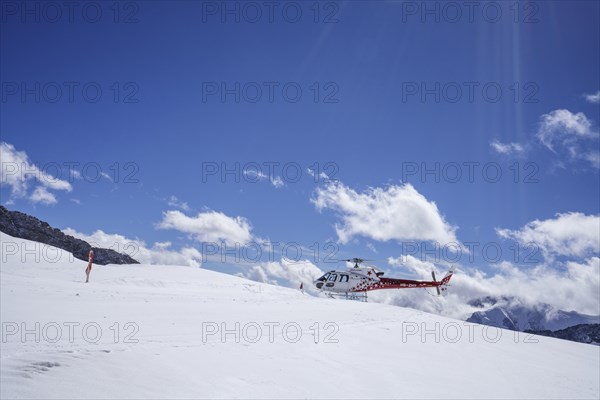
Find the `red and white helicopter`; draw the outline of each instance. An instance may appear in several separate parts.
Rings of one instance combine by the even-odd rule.
[[[328,297],[344,297],[348,299],[367,301],[367,291],[383,289],[426,288],[432,287],[436,289],[438,295],[445,293],[448,288],[450,280],[456,268],[451,267],[447,274],[443,277],[441,281],[437,281],[433,270],[432,272],[433,281],[423,281],[402,279],[384,278],[384,272],[379,270],[372,266],[359,266],[366,261],[371,261],[358,258],[347,259],[342,261],[354,263],[354,266],[349,268],[345,271],[330,271],[314,281],[315,286],[319,289],[327,293]]]

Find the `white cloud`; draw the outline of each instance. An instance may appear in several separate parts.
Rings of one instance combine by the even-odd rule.
[[[400,257],[395,258],[391,257],[388,258],[388,264],[397,267],[404,267],[408,268],[411,272],[415,273],[419,278],[427,278],[431,277],[431,272],[437,270],[437,269],[432,262],[420,260],[412,255],[405,255]]]
[[[51,205],[57,202],[56,197],[48,190],[63,190],[69,192],[73,189],[69,182],[59,179],[41,170],[35,165],[31,163],[27,154],[23,151],[17,151],[13,145],[5,142],[0,142],[0,155],[1,167],[0,186],[10,186],[11,192],[9,203],[13,203],[16,199],[28,197],[31,202]],[[38,185],[31,194],[27,194],[29,190],[29,183],[34,180],[37,181]]]
[[[549,304],[557,309],[595,315],[600,314],[600,259],[598,255],[600,248],[600,216],[588,215],[572,212],[557,215],[552,219],[531,221],[519,230],[496,229],[499,236],[516,240],[521,246],[535,241],[546,258],[544,264],[518,267],[509,262],[504,261],[493,266],[492,274],[487,274],[478,269],[465,270],[460,268],[450,282],[451,286],[446,296],[438,297],[430,290],[430,296],[418,290],[380,291],[368,296],[373,300],[408,307],[461,319],[465,319],[480,309],[469,304],[470,301],[490,296],[497,298],[508,297],[529,306]],[[388,264],[394,267],[388,277],[403,276],[399,273],[400,267],[416,279],[431,280],[431,271],[435,271],[439,280],[448,269],[409,255],[405,255],[397,258],[389,257]],[[566,261],[559,261],[554,257],[558,255],[566,257]]]
[[[600,249],[600,215],[587,215],[576,212],[556,214],[555,218],[544,220],[534,220],[518,230],[502,229],[496,229],[497,234],[501,237],[513,239],[523,245],[533,242],[538,246],[545,256],[551,258],[555,255],[583,258],[598,253]]]
[[[597,169],[600,157],[598,150],[598,132],[592,130],[592,122],[581,112],[575,114],[565,109],[560,109],[541,116],[539,128],[536,135],[540,142],[546,147],[557,154],[562,153],[564,156],[572,161],[583,160],[589,162]]]
[[[591,103],[600,103],[600,90],[593,94],[588,94],[584,95],[587,101]]]
[[[518,143],[514,142],[506,143],[502,143],[497,140],[493,140],[489,145],[497,152],[501,154],[508,155],[520,155],[524,154],[526,150],[524,146]]]
[[[285,184],[282,178],[278,176],[268,176],[259,170],[249,169],[243,171],[243,174],[250,179],[250,182],[255,183],[259,181],[265,180],[269,180],[274,187],[279,189],[285,186]]]
[[[256,182],[260,180],[268,179],[269,177],[261,171],[260,170],[250,169],[243,169],[243,174],[251,180],[255,180]]]
[[[179,208],[185,211],[189,211],[191,209],[190,208],[187,202],[180,201],[176,196],[172,195],[167,199],[167,203],[170,207],[174,207]]]
[[[281,177],[277,177],[279,176],[272,178],[271,181],[272,185],[277,188],[281,188],[281,187],[285,186],[285,184]]]
[[[438,297],[430,290],[431,297],[422,290],[413,289],[376,291],[369,294],[370,300],[414,308],[424,311],[461,319],[465,319],[479,309],[468,304],[472,300],[479,299],[489,296],[497,298],[506,297],[513,297],[527,305],[549,304],[558,309],[596,315],[600,314],[600,276],[598,272],[600,268],[600,258],[592,257],[582,261],[567,261],[561,269],[543,265],[520,269],[508,262],[498,263],[496,274],[488,275],[477,269],[470,271],[459,269],[453,276],[446,296]],[[445,274],[446,268],[438,268],[430,262],[419,260],[411,256],[405,256],[400,259],[389,259],[390,264],[405,266],[416,275],[416,279],[431,280],[431,270],[435,271],[438,279]],[[399,274],[390,273],[389,278]]]
[[[582,154],[581,153],[581,158],[591,163],[594,168],[600,168],[600,152],[591,150]]]
[[[253,238],[251,231],[252,229],[247,219],[242,217],[230,217],[221,212],[213,211],[208,211],[199,213],[194,217],[190,217],[179,211],[171,210],[163,213],[163,220],[156,226],[160,229],[174,229],[191,235],[198,241],[216,243],[222,241],[228,244],[245,244],[250,242]]]
[[[565,109],[559,109],[546,114],[542,115],[540,119],[540,124],[537,135],[538,139],[549,149],[554,150],[553,146],[557,142],[571,142],[578,137],[592,137],[595,135],[591,129],[592,122],[581,112],[575,114]]]
[[[366,245],[367,248],[372,251],[372,252],[377,254],[378,252],[374,245],[372,243],[368,242]]]
[[[42,186],[38,186],[28,198],[34,203],[39,203],[48,205],[52,205],[57,203],[56,197],[48,191],[46,187]]]
[[[318,178],[325,180],[329,180],[330,179],[329,175],[324,172],[320,172],[318,175]],[[315,170],[311,168],[307,168],[307,172],[310,176],[315,177]]]
[[[282,257],[281,261],[265,262],[253,266],[248,270],[237,275],[256,281],[273,284],[282,285],[293,288],[299,288],[302,282],[305,290],[316,294],[317,290],[313,285],[313,281],[324,274],[320,269],[308,260],[298,261],[292,261]]]
[[[152,247],[148,247],[144,241],[137,239],[130,239],[118,234],[108,234],[99,229],[89,236],[69,228],[63,230],[64,233],[83,240],[89,243],[93,246],[112,249],[118,252],[129,255],[141,263],[145,264],[168,265],[179,265],[197,267],[201,267],[202,255],[197,249],[190,247],[185,247],[178,250],[172,250],[170,242],[156,242]]]
[[[399,186],[393,185],[386,188],[370,188],[360,193],[339,182],[330,182],[325,186],[317,189],[314,196],[311,200],[319,211],[327,208],[335,211],[341,217],[342,223],[334,225],[339,239],[340,243],[346,243],[355,236],[363,236],[379,241],[400,240],[417,240],[436,241],[443,244],[447,244],[452,242],[459,243],[455,235],[456,227],[449,225],[439,211],[435,203],[428,200],[409,184]]]

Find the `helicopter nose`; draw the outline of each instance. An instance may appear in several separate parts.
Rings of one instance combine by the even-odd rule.
[[[315,286],[319,289],[321,289],[323,286],[323,282],[321,281],[315,281]]]

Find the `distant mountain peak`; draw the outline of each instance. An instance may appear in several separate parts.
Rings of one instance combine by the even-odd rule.
[[[489,296],[483,298],[470,301],[469,305],[483,309],[473,313],[466,321],[512,330],[519,331],[551,332],[563,330],[576,325],[592,325],[600,323],[600,316],[587,315],[572,311],[563,311],[547,303],[530,304],[517,297],[503,297],[497,298]],[[577,335],[582,336],[578,330]],[[562,334],[561,338],[568,334]]]

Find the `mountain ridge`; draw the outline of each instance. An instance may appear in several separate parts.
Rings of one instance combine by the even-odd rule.
[[[477,323],[515,331],[531,332],[553,337],[585,343],[593,343],[594,331],[594,326],[600,326],[600,316],[582,314],[575,311],[566,311],[558,309],[548,304],[529,305],[518,298],[505,296],[499,298],[489,297],[472,300],[469,304],[483,309],[475,312],[467,319],[467,322]],[[585,326],[588,328],[568,329],[575,326]],[[590,335],[586,336],[582,331],[589,331]]]
[[[109,249],[94,247],[85,241],[66,234],[60,230],[51,226],[46,222],[25,213],[17,211],[10,211],[5,207],[0,205],[0,231],[17,238],[25,239],[56,247],[72,253],[74,257],[84,261],[88,261],[88,254],[90,249],[94,249],[94,263],[99,265],[118,264],[139,264],[139,262],[128,255]]]

